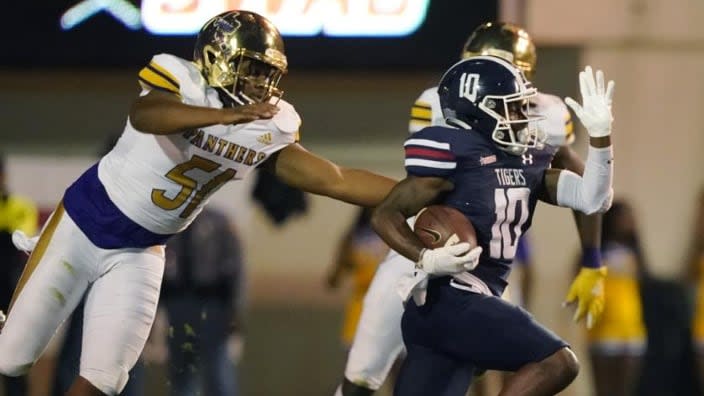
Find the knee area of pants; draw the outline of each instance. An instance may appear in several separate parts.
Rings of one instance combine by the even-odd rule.
[[[383,381],[381,381],[377,378],[373,378],[369,376],[357,374],[358,375],[348,375],[348,373],[345,373],[344,380],[342,386],[343,393],[345,396],[352,395],[358,395],[357,391],[362,391],[366,390],[372,392],[372,393],[380,388]],[[350,393],[353,389],[355,392]],[[358,394],[364,394],[363,392]]]
[[[117,367],[109,370],[97,369],[80,369],[80,376],[82,377],[103,393],[107,395],[116,395],[122,392],[129,378],[129,374],[126,369]]]
[[[562,348],[547,360],[550,360],[551,372],[558,372],[562,377],[574,379],[578,375],[580,368],[579,362],[575,354],[568,348]]]
[[[0,357],[0,374],[10,377],[16,377],[24,375],[29,371],[33,364],[32,362],[26,363],[28,362],[23,363],[21,362],[11,361],[11,359]]]
[[[363,384],[351,381],[345,377],[342,386],[338,389],[339,393],[334,396],[371,396],[378,388],[371,389],[368,384]]]

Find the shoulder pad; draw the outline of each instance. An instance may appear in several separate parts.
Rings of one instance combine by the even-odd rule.
[[[280,110],[272,119],[272,121],[279,130],[283,133],[293,134],[298,132],[301,124],[301,118],[292,105],[283,100],[278,100],[277,106]]]
[[[158,89],[170,92],[190,101],[199,102],[205,98],[206,84],[195,64],[184,59],[168,54],[158,54],[153,57],[149,64],[140,70],[139,75],[139,80],[144,90]]]
[[[439,97],[437,93],[437,86],[424,90],[416,100],[411,110],[411,115],[409,123],[409,133],[415,133],[426,127],[433,125],[446,125],[440,108]]]

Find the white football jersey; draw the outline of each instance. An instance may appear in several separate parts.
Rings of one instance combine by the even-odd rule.
[[[280,99],[277,105],[281,110],[270,120],[260,120],[240,125],[215,125],[172,135],[156,135],[139,132],[133,127],[128,119],[123,133],[113,150],[104,157],[99,164],[98,175],[111,201],[129,218],[149,231],[159,234],[174,234],[186,228],[207,202],[210,196],[226,182],[244,178],[271,155],[298,140],[298,131],[301,121],[292,105]],[[185,104],[218,108],[223,107],[216,90],[208,86],[194,63],[169,54],[161,54],[153,57],[149,65],[140,71],[139,76],[143,96],[153,89],[165,90],[179,95]]]
[[[574,140],[573,126],[570,114],[566,106],[560,98],[556,96],[542,93],[538,93],[531,102],[531,112],[538,114],[547,118],[538,122],[538,128],[547,134],[546,144],[556,147],[572,144]],[[431,125],[446,125],[440,106],[437,86],[426,90],[418,97],[411,110],[411,118],[409,124],[409,130],[411,134]]]

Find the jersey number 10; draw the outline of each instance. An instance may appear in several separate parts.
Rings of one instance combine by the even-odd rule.
[[[528,210],[528,204],[530,192],[530,188],[496,188],[494,195],[496,220],[492,227],[492,238],[490,242],[490,258],[512,260],[516,252],[518,240],[522,233],[522,227],[527,220],[529,215]],[[520,218],[517,218],[519,214],[518,209],[520,206]]]

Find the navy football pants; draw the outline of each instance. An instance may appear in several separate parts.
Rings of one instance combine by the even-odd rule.
[[[535,321],[528,312],[497,297],[472,293],[449,286],[449,276],[432,280],[429,286],[425,305],[419,307],[411,300],[407,303],[402,322],[403,337],[407,348],[407,356],[396,384],[394,396],[437,395],[449,396],[454,395],[463,396],[468,388],[475,368],[508,371],[516,371],[528,363],[541,361],[568,345],[553,333]]]

